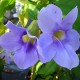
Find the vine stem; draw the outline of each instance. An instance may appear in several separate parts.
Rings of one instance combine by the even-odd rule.
[[[59,71],[58,71],[56,76],[56,80],[58,80],[58,77],[61,71],[62,71],[62,67],[60,67]]]
[[[34,66],[32,66],[31,71],[31,79],[29,80],[33,80],[33,76],[34,70]]]

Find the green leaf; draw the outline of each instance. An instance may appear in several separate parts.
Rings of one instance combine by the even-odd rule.
[[[1,75],[4,68],[5,61],[2,59],[0,59],[0,73]]]
[[[35,79],[38,80],[43,80],[45,79],[39,78]]]
[[[3,48],[1,51],[0,49],[0,54],[2,54],[5,50]]]
[[[32,80],[36,80],[35,79],[37,75],[37,72],[42,65],[43,63],[42,64],[39,60],[36,64],[37,65],[34,65],[32,69],[33,69],[33,71]]]
[[[57,71],[59,67],[53,60],[49,62],[44,65],[38,70],[37,74],[42,75],[44,77],[53,73]]]
[[[53,77],[52,76],[48,76],[44,79],[47,80],[53,80]]]
[[[52,78],[54,77],[50,76],[47,76],[44,78],[39,78],[39,77],[35,80],[57,80]]]
[[[6,29],[7,29],[5,25],[4,27],[4,24],[0,23],[0,36],[5,33]]]
[[[26,26],[28,22],[28,18],[27,15],[23,14],[20,14],[19,17],[19,22],[21,23],[22,27],[25,27]]]
[[[28,17],[33,20],[37,20],[38,10],[35,5],[29,4],[27,9],[26,12],[28,13]]]
[[[24,4],[28,4],[30,2],[27,0],[19,0],[20,2]]]
[[[38,62],[36,66],[36,68],[35,72],[37,73],[39,69],[42,65],[44,63]]]
[[[0,59],[0,66],[3,66],[5,63],[6,62],[2,59]]]
[[[72,80],[69,72],[67,71],[64,72],[64,71],[60,73],[58,78],[60,79],[58,80]]]
[[[80,63],[79,66],[75,68],[74,68],[71,70],[74,75],[80,79]]]
[[[0,23],[2,21],[4,14],[6,11],[7,10],[12,10],[10,9],[14,8],[15,4],[15,0],[2,0],[0,3]]]
[[[28,29],[30,33],[34,36],[40,37],[39,36],[40,32],[37,22],[37,20],[36,20],[32,21],[33,22],[29,25]]]

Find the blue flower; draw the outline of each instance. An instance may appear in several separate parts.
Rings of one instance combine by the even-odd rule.
[[[19,68],[24,69],[29,68],[27,67],[33,66],[38,60],[40,56],[41,58],[41,54],[38,53],[37,49],[39,45],[38,46],[38,41],[37,37],[33,36],[31,36],[29,32],[24,28],[19,27],[15,26],[12,22],[8,21],[8,23],[6,25],[10,30],[11,31],[4,34],[0,37],[0,44],[6,51],[10,52],[14,52],[15,53],[13,57],[14,57],[14,61]]]
[[[77,31],[73,29],[72,30],[72,26],[76,19],[78,14],[78,10],[77,7],[76,7],[70,11],[64,19],[62,17],[62,12],[59,7],[58,7],[55,5],[51,4],[46,7],[41,9],[38,15],[38,23],[39,27],[43,33],[40,36],[39,41],[41,49],[40,49],[43,54],[44,54],[45,58],[46,59],[42,59],[42,62],[45,62],[43,61],[47,62],[51,60],[52,59],[58,64],[61,66],[65,67],[71,70],[74,67],[78,66],[79,62],[78,56],[77,55],[75,51],[79,48],[79,35]]]

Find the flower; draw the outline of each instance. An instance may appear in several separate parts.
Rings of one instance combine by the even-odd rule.
[[[18,27],[15,26],[12,22],[8,21],[8,23],[6,25],[10,30],[11,31],[4,34],[0,37],[0,44],[5,50],[9,52],[13,52],[14,54],[13,58],[14,56],[14,61],[19,68],[21,69],[25,69],[29,67],[34,65],[38,60],[39,56],[41,57],[41,53],[40,55],[37,50],[38,45],[38,41],[37,37],[33,36],[30,35],[28,31],[24,28]]]
[[[41,49],[40,49],[43,54],[44,54],[45,58],[45,62],[47,62],[51,60],[52,59],[58,64],[63,67],[67,68],[71,70],[74,67],[78,66],[79,62],[78,56],[77,55],[75,51],[79,48],[79,35],[77,31],[73,29],[72,30],[72,26],[76,19],[78,14],[78,10],[77,7],[76,7],[70,11],[64,19],[62,19],[62,12],[59,7],[58,7],[55,5],[51,4],[46,7],[41,9],[38,15],[38,23],[39,27],[43,33],[40,36],[39,41]],[[44,63],[44,60],[43,61]]]

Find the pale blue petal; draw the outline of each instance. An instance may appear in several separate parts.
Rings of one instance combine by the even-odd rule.
[[[56,54],[53,59],[56,63],[63,67],[68,68],[70,70],[78,65],[78,58],[75,52],[71,47],[71,46],[65,44],[64,46],[59,40],[58,40],[57,44],[55,45],[57,45],[55,51],[56,49]],[[75,61],[75,59],[76,59],[76,60]]]
[[[66,30],[71,29],[73,24],[75,21],[78,15],[78,10],[76,6],[75,8],[71,10],[63,20],[62,23],[62,27]]]
[[[20,37],[15,35],[16,34],[14,34],[10,32],[3,34],[0,38],[0,45],[6,50],[11,52],[12,51],[16,51],[16,50],[21,48],[22,45],[21,45],[19,41]]]
[[[24,33],[26,33],[26,29],[24,28],[19,27],[14,24],[10,21],[8,21],[6,25],[6,27],[10,29],[12,33],[13,32],[15,34],[20,36],[21,35]]]
[[[79,35],[77,31],[72,29],[72,30],[67,31],[67,35],[66,33],[67,37],[66,35],[67,39],[66,43],[70,44],[74,50],[74,51],[78,50],[80,44],[79,43]]]
[[[60,24],[62,20],[62,11],[60,10],[61,9],[56,6],[52,4],[48,5],[46,8],[42,8],[39,13],[38,16],[38,23],[39,27],[42,31],[43,32],[47,33],[48,32],[52,32],[57,24]]]
[[[27,31],[28,36],[31,38],[35,39],[35,43],[34,46],[36,47],[38,54],[38,56],[41,61],[44,60],[44,56],[41,50],[40,43],[39,44],[39,39],[35,36],[33,36]],[[27,46],[28,46],[28,45],[27,44]],[[29,50],[29,49],[28,48],[28,50]]]
[[[51,36],[46,34],[42,34],[41,36],[40,34],[39,42],[40,44],[40,48],[41,46],[40,51],[38,48],[38,52],[39,51],[43,54],[44,58],[42,58],[40,57],[41,62],[45,63],[46,62],[50,61],[55,55],[55,49],[52,38]]]
[[[32,49],[28,52],[27,52],[25,47],[23,45],[22,49],[18,50],[15,54],[14,57],[14,61],[19,68],[21,69],[25,69],[30,67],[34,65],[38,60],[38,56],[37,52],[35,48]]]
[[[79,64],[79,60],[78,56],[73,49],[72,46],[71,46],[67,44],[66,43],[65,48],[67,50],[69,57],[70,55],[71,61],[71,65],[70,63],[71,69],[78,66]]]

